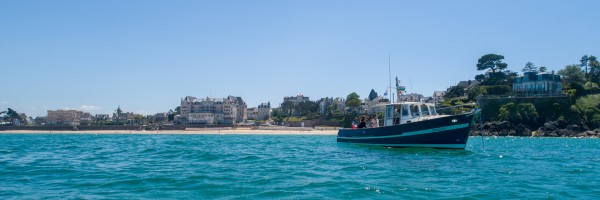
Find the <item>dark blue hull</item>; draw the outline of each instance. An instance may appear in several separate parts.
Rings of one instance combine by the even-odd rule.
[[[375,128],[355,129],[342,129],[338,131],[337,142],[343,142],[374,145],[390,147],[414,147],[437,148],[464,149],[466,145],[472,124],[474,115],[472,113],[468,114],[455,115],[398,125]]]

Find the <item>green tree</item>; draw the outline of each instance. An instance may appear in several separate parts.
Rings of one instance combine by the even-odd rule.
[[[531,62],[527,62],[522,70],[522,72],[533,72],[537,71],[537,67]]]
[[[145,117],[144,116],[139,114],[135,114],[134,118],[135,120],[136,125],[143,124],[144,124]]]
[[[576,113],[580,115],[587,124],[592,128],[596,128],[600,127],[600,95],[587,95],[589,96],[585,96],[578,99],[577,100],[574,106],[575,107],[577,111]]]
[[[595,56],[589,56],[588,61],[588,65],[590,70],[589,73],[589,81],[593,82],[594,83],[600,84],[600,63]]]
[[[6,114],[10,120],[11,121],[15,120],[16,119],[21,120],[22,122],[22,120],[19,114],[14,110],[10,108],[9,107]]]
[[[338,111],[339,107],[337,103],[334,103],[328,107],[330,108],[332,113],[336,113]]]
[[[312,101],[308,101],[304,102],[300,102],[297,106],[297,108],[300,113],[300,115],[304,115],[305,116],[311,113],[315,113],[318,112],[319,105],[316,102]]]
[[[465,93],[465,87],[461,85],[456,85],[458,86],[453,86],[447,89],[446,93],[444,97],[447,98],[452,98],[463,97]]]
[[[467,100],[470,101],[476,101],[476,98],[482,94],[482,88],[479,86],[472,88],[467,91]]]
[[[378,97],[377,91],[376,93],[373,88],[370,92],[369,96],[369,100],[371,101]]]
[[[593,82],[589,82],[589,81],[584,84],[584,89],[587,91],[591,93],[598,93],[600,90],[600,88],[598,84]]]
[[[354,92],[352,92],[347,96],[346,101],[345,103],[347,107],[351,108],[353,111],[357,111],[358,107],[360,107],[362,102],[361,103],[360,96]]]
[[[171,110],[173,109],[169,110],[168,114],[169,113],[167,117],[168,117],[168,121],[173,121],[175,116],[180,114],[181,112],[181,106],[177,106],[175,109],[175,111]]]
[[[538,72],[543,73],[547,71],[547,68],[545,66],[541,66],[540,68],[539,66]]]
[[[511,102],[501,106],[501,107],[498,112],[498,119],[501,120],[507,120],[513,122],[519,122],[523,119],[522,118],[516,104]]]
[[[566,65],[565,68],[558,71],[558,74],[562,76],[562,81],[564,86],[569,86],[573,84],[574,83],[582,85],[585,83],[585,75],[584,73],[578,65]],[[567,87],[564,89],[571,89],[571,87]]]
[[[494,86],[495,85],[506,85],[512,88],[512,80],[518,76],[518,74],[509,70],[504,70],[507,68],[507,64],[502,62],[505,56],[493,54],[486,54],[479,59],[477,65],[476,65],[478,70],[492,70],[487,72],[484,74],[475,75],[475,79],[480,82],[480,85]]]
[[[495,72],[500,71],[507,68],[507,64],[502,62],[504,58],[504,56],[495,54],[486,54],[479,59],[477,65],[477,70],[484,70],[488,69],[492,70],[492,73],[497,73]]]
[[[486,77],[484,74],[479,74],[474,77],[476,81],[481,82],[479,83],[483,83],[485,81]]]
[[[522,104],[518,104],[519,113],[522,118],[523,123],[524,123],[527,125],[532,126],[536,125],[539,115],[535,107],[532,103],[520,103]]]
[[[580,67],[585,69],[584,72],[586,76],[588,73],[588,63],[589,57],[586,55],[584,55],[580,60],[580,65],[579,65]]]
[[[277,109],[277,108],[272,110],[272,118],[277,122],[275,123],[280,124],[283,120],[285,117],[286,116],[282,113],[282,109],[281,108]]]
[[[524,103],[516,104],[511,102],[504,105],[499,108],[497,119],[500,120],[506,120],[510,121],[514,123],[518,123],[530,126],[536,126],[537,121],[539,117],[539,115],[535,107],[532,103]]]
[[[482,86],[485,87],[486,95],[506,95],[510,93],[511,89],[511,87],[506,85],[493,85],[491,86]]]
[[[284,101],[281,106],[281,107],[283,114],[283,115],[287,116],[291,116],[292,112],[293,111],[295,106],[293,102],[289,101]]]

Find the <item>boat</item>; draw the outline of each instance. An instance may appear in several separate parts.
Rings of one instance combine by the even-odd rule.
[[[341,142],[382,146],[387,147],[405,147],[428,148],[459,149],[465,149],[471,129],[474,122],[474,116],[480,112],[477,108],[469,112],[455,115],[442,115],[437,113],[435,104],[422,102],[397,102],[380,105],[385,106],[384,110],[383,126],[371,128],[346,128],[338,130],[337,142]],[[398,85],[397,80],[398,95],[404,87]]]
[[[417,102],[404,102],[385,105],[385,109],[384,126],[373,128],[351,128],[339,129],[337,137],[337,141],[350,143],[374,145],[388,147],[414,147],[433,148],[456,149],[464,149],[466,146],[475,114],[479,112],[476,110],[467,113],[455,115],[438,115],[433,104]]]

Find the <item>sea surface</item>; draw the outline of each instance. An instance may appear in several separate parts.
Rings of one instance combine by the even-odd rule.
[[[466,150],[447,150],[410,148],[400,149],[338,143],[333,135],[161,135],[152,134],[142,135],[47,134],[0,134],[0,199],[575,199],[600,199],[600,139],[575,138],[481,137],[470,137]]]

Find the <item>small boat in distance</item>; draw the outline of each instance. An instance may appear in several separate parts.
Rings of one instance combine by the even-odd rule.
[[[479,113],[479,109],[475,109],[470,112],[456,115],[441,115],[436,112],[435,104],[420,102],[400,102],[394,103],[384,104],[384,121],[383,126],[370,128],[346,128],[338,130],[337,142],[342,142],[373,145],[389,147],[413,147],[434,148],[457,149],[464,149],[466,145],[474,120],[474,116]],[[396,86],[398,97],[404,92],[405,87],[400,85],[396,77]]]

